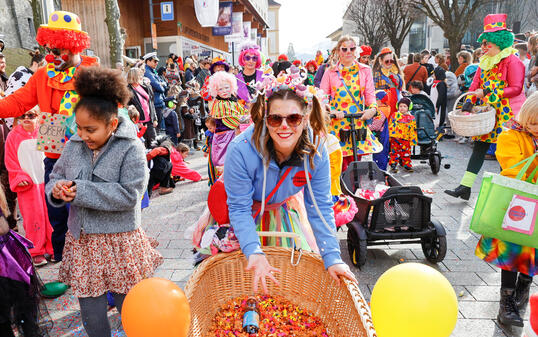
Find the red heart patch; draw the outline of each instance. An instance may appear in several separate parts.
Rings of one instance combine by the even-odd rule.
[[[294,185],[298,187],[300,187],[306,185],[307,181],[306,180],[305,171],[298,171],[294,176],[292,179]],[[309,172],[309,178],[311,181],[312,177],[312,176]]]

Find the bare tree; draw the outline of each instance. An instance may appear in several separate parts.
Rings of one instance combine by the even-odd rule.
[[[106,16],[105,21],[107,25],[109,35],[110,49],[110,57],[111,67],[115,67],[115,64],[122,62],[122,58],[124,42],[124,38],[122,35],[119,19],[120,19],[120,12],[117,0],[105,0],[105,8]]]
[[[382,14],[383,28],[393,48],[396,55],[400,58],[400,52],[404,41],[410,30],[413,23],[417,17],[418,11],[409,5],[409,1],[403,0],[381,0],[384,8]]]
[[[386,9],[382,7],[382,2],[375,0],[352,0],[344,17],[354,23],[354,33],[359,35],[364,39],[364,43],[372,47],[372,55],[375,55],[384,45],[387,40],[387,35],[384,29],[382,12]]]
[[[428,17],[444,31],[444,36],[448,40],[451,53],[451,69],[454,71],[458,64],[456,54],[460,49],[462,40],[472,20],[476,13],[482,6],[491,0],[410,0],[411,5],[419,11]]]

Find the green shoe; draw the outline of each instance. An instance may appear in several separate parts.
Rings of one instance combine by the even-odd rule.
[[[54,298],[58,297],[62,295],[67,291],[68,287],[67,285],[61,282],[50,282],[45,284],[41,291],[41,295],[45,298]]]

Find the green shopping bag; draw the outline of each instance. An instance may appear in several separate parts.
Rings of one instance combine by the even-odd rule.
[[[487,172],[484,175],[472,219],[470,229],[478,234],[530,247],[538,248],[538,229],[536,225],[538,209],[538,186],[532,182],[538,170],[537,166],[526,180],[522,179],[537,155],[536,153],[510,168],[515,168],[524,164],[515,179]]]

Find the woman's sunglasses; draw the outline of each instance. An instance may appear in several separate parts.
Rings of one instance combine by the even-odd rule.
[[[354,52],[356,49],[356,47],[352,47],[348,48],[344,47],[341,47],[340,50],[345,53],[349,51],[348,50],[352,52]]]
[[[254,56],[246,55],[245,57],[244,55],[244,60],[247,61],[247,62],[253,60],[251,61],[257,62],[258,60],[258,56]]]
[[[299,126],[302,121],[303,121],[304,115],[300,114],[293,114],[286,116],[286,117],[274,114],[271,114],[266,117],[267,123],[269,126],[274,127],[280,127],[282,123],[283,120],[286,119],[286,124],[291,127],[295,127]]]
[[[26,113],[28,114],[24,114],[20,116],[20,119],[28,119],[32,120],[36,118],[37,116],[37,114],[31,113]]]
[[[481,47],[482,46],[484,47],[488,45],[488,41],[484,41],[481,43]]]
[[[390,60],[385,60],[384,63],[387,64],[393,64],[394,62],[394,60],[392,59],[388,59]]]

